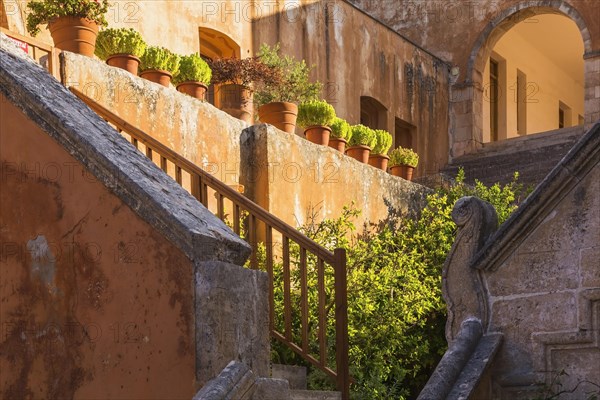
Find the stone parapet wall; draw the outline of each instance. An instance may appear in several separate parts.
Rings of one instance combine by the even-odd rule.
[[[247,196],[292,226],[306,222],[306,214],[312,209],[318,210],[317,219],[339,217],[344,206],[355,202],[363,212],[359,220],[359,226],[368,221],[376,223],[387,218],[391,212],[415,211],[424,205],[424,197],[428,189],[358,162],[330,148],[312,144],[300,136],[285,133],[267,125],[257,125],[244,131],[247,125],[210,105],[179,93],[171,88],[165,88],[89,58],[69,53],[62,55],[63,80],[66,85],[75,87],[134,126],[144,131],[225,183],[232,185],[242,184]]]

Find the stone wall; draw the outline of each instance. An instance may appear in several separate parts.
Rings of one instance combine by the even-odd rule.
[[[318,220],[325,217],[334,218],[340,215],[344,206],[355,202],[363,212],[358,222],[379,222],[395,211],[414,211],[421,207],[427,189],[356,161],[330,148],[315,145],[296,135],[291,135],[265,125],[259,125],[243,131],[248,125],[206,103],[195,100],[172,89],[163,87],[86,57],[65,53],[62,57],[63,79],[66,85],[77,88],[133,125],[141,129],[227,184],[242,184],[246,195],[272,213],[294,227],[305,222],[307,213],[314,209]]]
[[[490,369],[481,368],[469,382],[473,390],[471,399],[531,399],[545,392],[547,397],[562,391],[561,399],[582,399],[591,394],[600,394],[600,244],[600,124],[596,124],[574,147],[510,218],[496,231],[497,218],[491,205],[475,198],[465,198],[458,201],[452,215],[459,228],[456,241],[447,259],[443,274],[443,293],[448,306],[446,336],[452,347],[465,321],[474,321],[482,325],[484,337],[503,336],[503,342],[494,358],[493,353],[484,360],[471,358],[457,379],[468,373],[469,365],[485,362]]]

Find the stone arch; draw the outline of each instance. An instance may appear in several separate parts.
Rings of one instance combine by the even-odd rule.
[[[450,153],[451,158],[476,151],[483,141],[483,120],[482,116],[483,98],[483,71],[494,46],[502,36],[518,23],[533,16],[543,14],[558,14],[570,18],[578,27],[582,37],[585,54],[581,56],[587,61],[588,57],[594,55],[591,36],[583,17],[574,7],[562,0],[528,0],[513,5],[499,12],[497,16],[486,25],[479,35],[468,58],[464,83],[454,85],[452,89],[451,105],[452,109],[451,117],[454,121],[452,128],[452,141]],[[588,100],[586,97],[586,125],[593,120],[588,114]],[[587,74],[585,80],[585,88],[587,93],[590,86]]]

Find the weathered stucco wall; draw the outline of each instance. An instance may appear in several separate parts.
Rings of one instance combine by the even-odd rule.
[[[0,291],[2,336],[0,340],[0,397],[9,399],[25,398],[191,398],[195,390],[195,373],[194,280],[192,264],[183,253],[139,217],[73,158],[2,96],[0,148],[1,159],[0,222],[1,264]]]
[[[358,162],[329,148],[315,145],[296,135],[290,135],[271,127],[267,131],[263,124],[243,133],[246,124],[218,110],[208,103],[203,103],[181,94],[86,57],[66,53],[63,58],[64,80],[67,86],[74,86],[117,114],[131,124],[143,130],[227,184],[243,184],[246,195],[294,227],[303,222],[307,212],[312,206],[319,210],[318,217],[338,217],[343,207],[354,201],[363,212],[360,221],[378,222],[386,218],[391,210],[414,210],[421,207],[425,188]],[[247,134],[259,133],[250,144]]]
[[[448,135],[448,65],[425,52],[420,50],[388,28],[343,1],[308,0],[275,2],[270,0],[250,1],[215,1],[203,0],[183,2],[144,0],[144,1],[114,1],[107,15],[110,27],[132,27],[140,31],[149,44],[162,45],[183,54],[199,51],[202,46],[199,29],[206,28],[221,32],[239,46],[241,57],[252,56],[262,43],[273,44],[280,41],[284,52],[315,66],[311,76],[325,84],[322,96],[334,105],[338,114],[352,123],[360,123],[360,96],[369,96],[380,102],[386,109],[385,119],[380,127],[395,133],[395,117],[414,127],[413,146],[421,156],[420,165],[415,172],[416,176],[435,173],[447,163]],[[6,13],[12,29],[26,35],[22,23],[26,1],[5,0]],[[117,82],[97,89],[103,91],[120,91],[125,97],[129,86],[116,86]],[[45,29],[38,38],[53,43]]]
[[[308,65],[315,65],[313,76],[325,84],[324,97],[335,106],[337,114],[353,124],[361,122],[361,96],[373,97],[386,108],[385,120],[380,127],[395,134],[395,117],[414,126],[413,145],[421,158],[416,174],[421,175],[435,173],[447,163],[448,135],[448,66],[442,61],[419,49],[385,26],[343,1],[321,1],[317,2],[292,2],[280,8],[285,12],[276,13],[267,18],[259,18],[254,23],[254,48],[263,43],[272,44],[281,42],[283,52],[307,61]],[[273,3],[266,0],[261,3]]]
[[[242,172],[241,181],[247,189],[247,195],[256,202],[294,227],[309,222],[308,216],[313,215],[316,221],[326,218],[336,218],[340,216],[344,206],[352,204],[362,212],[356,222],[358,227],[367,222],[377,223],[387,219],[390,214],[419,211],[424,205],[424,199],[428,189],[359,162],[333,149],[313,144],[298,136],[285,134],[269,125],[261,124],[245,130],[242,136],[242,159],[249,160]]]

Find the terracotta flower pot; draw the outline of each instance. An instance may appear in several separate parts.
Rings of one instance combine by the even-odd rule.
[[[333,148],[343,153],[345,152],[345,147],[347,143],[348,142],[344,139],[340,138],[336,138],[330,137],[329,142],[329,147]]]
[[[297,105],[293,103],[283,102],[275,102],[261,106],[258,111],[259,119],[262,122],[270,124],[283,131],[290,133],[294,133],[296,124],[298,109]]]
[[[310,142],[321,145],[328,146],[330,138],[331,129],[326,126],[311,126],[306,128],[304,132],[305,136]]]
[[[233,116],[234,117],[251,124],[253,123],[253,91],[246,86],[235,84],[225,84],[218,87],[217,94],[219,101],[218,103],[221,110]]]
[[[382,170],[386,172],[389,159],[390,158],[386,155],[370,155],[369,157],[368,164],[372,166]]]
[[[361,162],[366,164],[369,160],[369,156],[371,149],[370,147],[362,145],[358,145],[360,146],[354,146],[350,147],[346,150],[346,154],[350,157],[351,157]]]
[[[139,58],[132,55],[126,54],[115,54],[107,58],[106,63],[111,66],[123,69],[136,76],[137,76],[138,72],[138,67],[140,62]]]
[[[176,86],[177,91],[188,95],[200,100],[204,101],[205,97],[208,87],[200,82],[190,81],[182,82]]]
[[[396,165],[391,167],[390,166],[390,171],[393,176],[396,176],[401,177],[411,182],[414,169],[415,168],[410,166],[404,165]]]
[[[142,72],[141,73],[141,77],[148,80],[159,84],[165,87],[169,87],[171,82],[172,74],[167,71],[161,70],[147,70]]]
[[[67,51],[91,57],[94,55],[96,40],[99,26],[95,22],[84,18],[67,16],[65,17],[59,17],[54,20],[48,25],[55,47]]]

